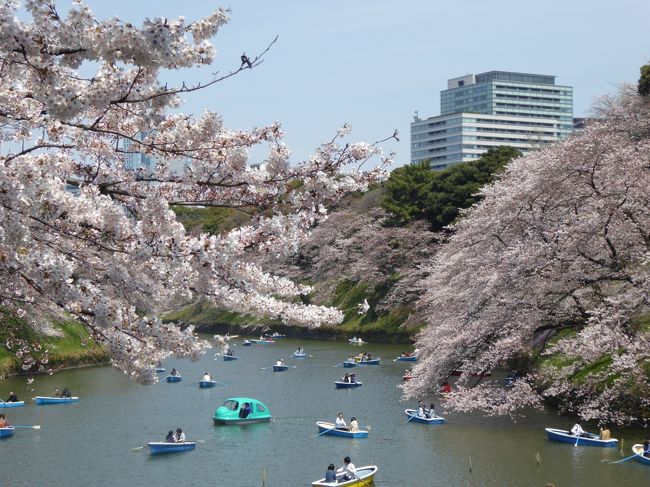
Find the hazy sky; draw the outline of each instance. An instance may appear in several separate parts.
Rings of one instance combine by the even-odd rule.
[[[279,39],[261,66],[195,95],[187,95],[184,112],[199,113],[206,107],[222,114],[228,127],[246,129],[280,120],[295,160],[306,159],[316,146],[332,137],[338,127],[347,121],[353,126],[352,139],[372,142],[392,134],[395,128],[399,129],[402,142],[386,144],[384,149],[396,151],[397,166],[409,162],[409,124],[416,109],[422,118],[439,114],[439,91],[446,88],[447,78],[493,70],[505,70],[557,75],[556,83],[574,86],[574,116],[587,116],[593,98],[614,91],[620,82],[637,82],[640,66],[650,59],[648,28],[650,0],[561,0],[530,1],[520,0],[412,1],[390,2],[382,0],[254,0],[209,1],[205,0],[86,0],[99,18],[115,16],[138,24],[144,17],[184,15],[190,21],[209,13],[219,6],[232,7],[231,20],[213,40],[218,52],[215,68],[203,72],[195,70],[169,74],[165,79],[197,81],[208,79],[211,71],[237,68],[243,50],[251,57],[279,34]],[[69,1],[58,1],[60,13],[66,11]]]

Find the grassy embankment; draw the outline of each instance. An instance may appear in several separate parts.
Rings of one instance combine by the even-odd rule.
[[[93,341],[86,330],[80,323],[73,321],[53,321],[53,327],[60,332],[61,336],[47,336],[37,333],[23,320],[5,310],[0,308],[0,378],[17,373],[23,373],[17,360],[6,347],[7,339],[12,335],[17,338],[27,340],[32,343],[39,343],[43,350],[49,350],[49,361],[45,368],[58,369],[74,366],[107,363],[108,359],[106,352]]]
[[[373,286],[367,283],[344,280],[337,285],[333,300],[327,305],[336,306],[344,312],[344,321],[338,325],[311,329],[300,327],[291,327],[283,324],[278,320],[258,318],[247,315],[219,310],[204,301],[195,303],[167,315],[164,320],[181,322],[196,325],[198,330],[208,332],[239,332],[245,329],[253,333],[253,329],[267,325],[272,326],[274,330],[283,332],[293,336],[321,338],[341,338],[358,335],[370,341],[410,343],[420,327],[402,327],[411,312],[408,306],[400,306],[387,313],[378,313],[374,311],[376,305],[386,294],[400,276],[394,275],[387,282]],[[369,300],[370,310],[363,315],[357,314],[358,307],[365,299]],[[309,296],[303,300],[309,303]]]

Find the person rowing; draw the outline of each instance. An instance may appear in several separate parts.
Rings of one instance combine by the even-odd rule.
[[[5,402],[10,403],[15,402],[19,402],[18,396],[12,391],[11,390],[9,397]]]
[[[278,361],[277,359],[276,366],[284,366],[285,364],[284,365],[284,361],[283,359],[279,359]]]
[[[344,481],[348,481],[357,478],[356,469],[355,465],[351,461],[350,457],[346,456],[344,459],[344,466],[338,469],[338,472],[343,474],[341,480]]]
[[[335,429],[340,430],[348,431],[348,427],[344,419],[343,413],[339,412],[335,420]]]
[[[181,443],[186,441],[186,437],[184,432],[183,432],[181,428],[177,428],[176,431],[176,433],[174,437],[174,442],[177,443]]]
[[[10,425],[8,421],[6,419],[4,414],[0,414],[0,428],[6,428],[10,427]]]
[[[172,371],[170,373],[171,376],[180,376],[180,373],[174,368],[172,368]]]
[[[345,375],[342,379],[343,382],[346,383],[350,383],[350,375],[349,373],[345,373]]]
[[[206,371],[204,375],[203,376],[202,380],[205,381],[212,381],[212,377],[210,373]]]
[[[574,436],[581,437],[586,435],[580,424],[576,423],[572,428],[570,432]]]

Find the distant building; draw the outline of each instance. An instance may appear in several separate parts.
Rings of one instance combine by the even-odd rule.
[[[125,169],[132,170],[140,170],[146,173],[153,172],[156,168],[156,158],[138,151],[134,147],[134,142],[125,138],[124,143],[124,150],[127,152],[125,160]],[[181,174],[186,166],[190,165],[190,159],[187,157],[180,158],[167,161],[169,169],[173,174]],[[138,140],[143,141],[148,134],[144,132],[140,132],[134,137]]]
[[[411,162],[430,160],[433,169],[441,169],[460,162],[474,160],[491,148],[506,145],[512,146],[525,153],[566,138],[574,131],[572,86],[555,85],[555,76],[497,71],[475,75],[471,74],[448,80],[448,89],[441,92],[441,115],[422,120],[416,115],[411,125]]]

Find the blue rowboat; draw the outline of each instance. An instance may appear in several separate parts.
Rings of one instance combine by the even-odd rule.
[[[231,355],[224,355],[223,358],[224,361],[231,361],[236,360],[239,358]]]
[[[20,407],[25,405],[25,401],[7,402],[2,401],[1,403],[0,401],[0,408],[7,408]]]
[[[597,434],[587,433],[583,433],[583,435],[578,437],[574,435],[569,431],[565,430],[550,428],[545,428],[545,430],[549,439],[572,444],[576,446],[580,445],[583,446],[615,447],[619,444],[617,439],[601,440]]]
[[[199,381],[199,388],[208,388],[215,387],[216,385],[216,381],[212,380],[203,380]]]
[[[336,388],[354,388],[362,386],[362,382],[354,382],[354,383],[339,381],[335,381],[335,384]]]
[[[148,442],[147,445],[149,446],[151,455],[167,453],[173,453],[186,451],[195,449],[196,443],[195,441],[187,441],[185,442],[174,443],[168,442]]]
[[[368,431],[360,430],[355,432],[351,432],[347,430],[336,429],[335,424],[321,421],[317,421],[316,424],[318,428],[320,434],[324,435],[344,437],[351,438],[368,438]]]
[[[243,342],[243,346],[252,346],[253,342],[247,339]]]
[[[346,368],[350,368],[358,366],[356,362],[348,361],[347,360],[343,362],[343,367]]]
[[[15,428],[12,426],[7,426],[9,427],[0,428],[0,438],[4,438],[13,436],[14,434]]]
[[[433,417],[429,418],[423,418],[418,416],[416,409],[406,409],[405,414],[409,417],[408,422],[415,422],[425,424],[441,424],[446,422],[446,419],[442,417],[434,415]]]
[[[289,366],[285,365],[273,365],[273,371],[275,372],[279,372],[288,370]]]
[[[349,338],[349,343],[351,344],[355,344],[362,345],[360,344],[365,344],[368,343],[364,341],[360,338],[354,337],[350,339]]]
[[[304,352],[300,353],[296,352],[294,352],[292,356],[295,358],[304,358],[306,357],[306,353]]]
[[[409,356],[401,355],[394,360],[396,361],[411,362],[415,362],[417,361],[417,357],[415,355]]]
[[[638,461],[647,465],[650,465],[650,457],[645,456],[643,455],[644,449],[643,444],[635,444],[632,448],[633,453],[637,456],[634,458]]]
[[[365,360],[358,360],[357,363],[359,365],[380,365],[380,358],[373,358],[375,359]]]
[[[36,405],[64,404],[78,402],[80,397],[50,397],[38,396],[34,398]]]
[[[271,339],[252,339],[251,342],[255,344],[271,344],[275,343],[275,341]]]
[[[182,380],[182,376],[178,375],[168,375],[170,376],[166,376],[166,380],[168,383],[179,382]]]
[[[156,367],[155,370],[156,373],[162,373],[166,371],[166,369],[162,367]]]
[[[286,337],[286,335],[277,333],[273,333],[272,335],[267,335],[265,336],[271,339],[282,339]]]

